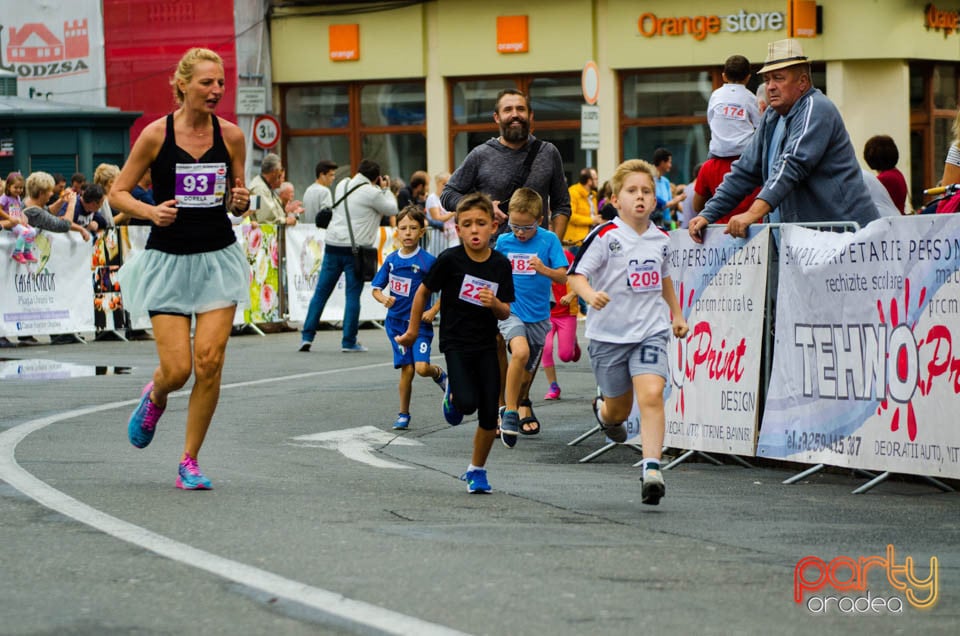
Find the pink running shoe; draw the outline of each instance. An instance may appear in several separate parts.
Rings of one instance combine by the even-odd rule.
[[[33,263],[37,262],[37,258],[33,255],[32,251],[25,251],[21,253],[27,262],[33,262]]]
[[[145,448],[153,439],[157,422],[165,410],[152,402],[149,396],[155,384],[151,381],[144,387],[139,404],[130,417],[128,424],[128,437],[132,445],[138,448]]]
[[[27,259],[23,252],[14,252],[11,256],[12,259],[21,264],[25,264],[27,261]]]
[[[198,465],[196,459],[186,453],[184,458],[179,465],[179,473],[175,484],[177,488],[188,490],[205,490],[212,489],[212,485],[209,479],[206,478],[200,470]]]
[[[551,382],[548,392],[544,395],[544,400],[560,400],[561,389],[557,382]]]

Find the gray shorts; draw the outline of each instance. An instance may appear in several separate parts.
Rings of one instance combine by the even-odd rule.
[[[500,332],[508,348],[511,340],[521,336],[526,338],[531,353],[525,370],[532,373],[538,368],[543,351],[547,334],[552,326],[549,319],[537,322],[528,323],[511,313],[508,318],[498,322]]]
[[[668,334],[663,333],[646,338],[642,343],[613,343],[591,340],[588,345],[589,356],[596,380],[602,394],[611,397],[620,397],[633,389],[632,377],[647,374],[659,375],[669,382],[669,364],[667,350]]]

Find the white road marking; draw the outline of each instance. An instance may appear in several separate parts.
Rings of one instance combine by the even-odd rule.
[[[298,436],[293,438],[304,446],[312,446],[334,450],[339,452],[350,459],[380,468],[409,469],[413,467],[384,460],[373,453],[373,446],[388,444],[414,446],[422,446],[422,443],[384,431],[373,426],[368,425],[349,429]]]
[[[462,632],[360,601],[354,600],[333,592],[282,577],[271,572],[209,553],[109,515],[77,500],[45,483],[22,468],[15,459],[16,446],[27,436],[57,422],[134,405],[139,402],[139,398],[76,409],[29,421],[0,433],[0,478],[21,492],[44,506],[112,536],[178,562],[272,595],[296,602],[347,621],[368,632],[372,629],[385,634],[436,636],[465,636]],[[348,368],[305,373],[224,385],[221,389],[228,389],[388,366],[392,363],[380,363]],[[170,395],[176,397],[189,395],[185,390]]]

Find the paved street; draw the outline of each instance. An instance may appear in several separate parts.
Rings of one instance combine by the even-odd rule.
[[[173,395],[150,448],[136,450],[126,440],[126,420],[157,359],[152,341],[1,349],[0,357],[21,359],[26,373],[62,376],[59,366],[29,361],[48,360],[85,367],[130,367],[129,373],[0,381],[0,634],[539,634],[572,635],[667,634],[956,634],[960,619],[960,494],[943,493],[917,480],[891,480],[863,496],[849,493],[865,480],[847,473],[826,471],[790,487],[780,482],[801,467],[744,468],[735,464],[686,463],[666,473],[667,496],[658,508],[639,504],[639,454],[623,446],[582,465],[578,460],[603,444],[595,435],[574,448],[566,444],[593,425],[589,402],[594,387],[588,359],[558,368],[563,400],[535,405],[545,430],[508,450],[497,442],[488,465],[493,495],[469,495],[459,477],[468,463],[475,417],[452,429],[440,418],[440,392],[432,382],[418,378],[414,387],[411,429],[395,436],[396,380],[384,334],[372,328],[359,334],[369,354],[340,354],[338,331],[321,331],[310,355],[297,353],[298,333],[231,338],[221,400],[199,462],[216,487],[210,492],[182,492],[173,486],[182,445],[187,393]],[[889,583],[880,565],[866,573],[871,598],[903,599],[902,614],[848,614],[836,600],[823,616],[793,601],[794,567],[805,556],[885,557],[891,543],[898,566],[912,556],[917,577],[927,577],[930,557],[938,558],[937,603],[931,610],[917,610]],[[860,598],[867,592],[840,592],[828,587],[807,595]],[[542,397],[546,384],[540,376],[534,394]],[[835,576],[845,582],[852,574],[840,567]]]

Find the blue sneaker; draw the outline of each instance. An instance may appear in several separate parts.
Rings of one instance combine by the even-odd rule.
[[[360,353],[367,352],[368,348],[358,342],[350,346],[341,346],[341,352],[350,353]]]
[[[410,415],[407,413],[399,413],[397,418],[393,426],[393,430],[406,430],[410,422]]]
[[[442,404],[442,411],[445,421],[452,426],[458,425],[463,421],[463,416],[456,408],[453,403],[451,389],[449,382],[446,387]]]
[[[520,428],[519,419],[519,415],[517,411],[507,411],[505,410],[501,417],[500,427],[501,431],[500,438],[504,445],[509,448],[513,448],[516,444]]]
[[[188,490],[205,490],[212,489],[212,485],[209,479],[205,477],[200,470],[195,458],[188,455],[179,464],[179,473],[175,484],[177,488]]]
[[[155,384],[151,381],[144,387],[139,404],[131,415],[128,424],[128,438],[132,445],[138,448],[144,448],[150,444],[154,436],[157,423],[165,409],[158,406],[151,401],[149,396]]]
[[[433,379],[436,384],[440,387],[442,391],[446,392],[447,384],[447,374],[440,367],[440,372],[438,376]]]
[[[473,494],[485,494],[490,493],[492,489],[487,480],[487,471],[483,468],[465,472],[459,479],[466,482],[468,486],[468,493]]]

